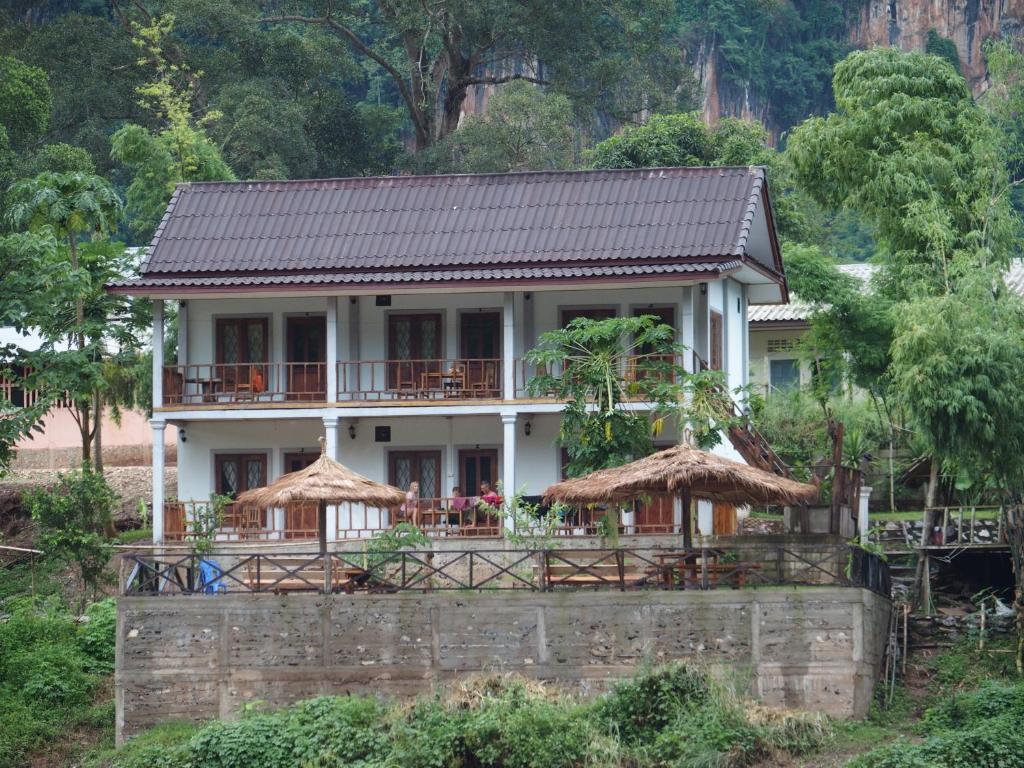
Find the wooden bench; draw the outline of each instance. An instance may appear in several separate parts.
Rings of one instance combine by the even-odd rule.
[[[542,563],[535,563],[533,567],[535,583],[542,583],[548,586],[639,586],[646,582],[650,573],[635,562],[626,562],[622,563],[621,578],[619,566],[614,557],[608,557],[607,553],[596,554],[585,551],[570,551],[552,552]]]
[[[324,571],[323,562],[305,557],[291,557],[284,556],[261,559],[258,570],[255,560],[246,564],[244,577],[240,578],[244,586],[252,591],[269,592],[276,594],[322,590],[324,585]],[[370,577],[364,569],[352,566],[346,566],[335,561],[332,565],[332,590],[351,593],[356,587],[363,586]]]

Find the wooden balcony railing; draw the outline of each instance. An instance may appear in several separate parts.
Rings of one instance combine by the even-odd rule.
[[[266,403],[286,401],[301,401],[322,402],[327,400],[326,363],[246,363],[242,364],[194,364],[165,366],[163,376],[163,405],[215,405],[237,403]]]
[[[498,359],[445,358],[441,359],[386,360],[345,361],[338,364],[338,400],[398,400],[405,399],[424,400],[469,399],[479,398],[496,399],[502,397],[502,361]]]
[[[631,389],[637,389],[629,385],[640,381],[672,376],[670,364],[682,365],[682,359],[673,360],[671,355],[634,355],[624,359],[618,373],[628,400]],[[531,389],[530,384],[535,378],[544,376],[549,374],[554,377],[562,377],[566,370],[567,363],[558,363],[549,367],[543,364],[532,363],[522,357],[515,360],[514,388],[516,398],[555,398],[555,393],[550,391]]]

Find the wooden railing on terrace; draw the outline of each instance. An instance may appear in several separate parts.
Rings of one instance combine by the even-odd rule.
[[[228,552],[147,554],[133,553],[122,555],[121,588],[124,595],[148,595],[311,592],[384,593],[465,590],[524,590],[543,592],[566,590],[697,590],[753,588],[782,585],[863,587],[888,598],[892,589],[885,560],[858,547],[835,546],[823,550],[770,546],[760,549],[715,547],[684,550],[657,548],[541,549],[382,551],[311,553]]]
[[[327,397],[326,363],[242,363],[238,364],[194,364],[165,366],[163,374],[163,405],[188,405],[195,406],[243,403],[268,403],[292,401],[325,402]]]
[[[492,507],[473,497],[418,498],[414,503],[388,509],[381,509],[353,503],[342,504],[330,508],[329,520],[335,521],[331,540],[366,539],[387,531],[400,522],[411,522],[428,537],[500,537],[505,535],[505,509]],[[169,501],[164,503],[164,541],[183,542],[195,539],[197,530],[213,529],[213,541],[313,541],[318,539],[316,503],[296,502],[276,511],[228,503],[221,511],[219,521],[214,521],[210,503],[203,501]],[[564,537],[610,535],[605,507],[596,505],[591,507],[561,508],[555,518],[548,517],[549,510],[542,507],[532,516],[524,512],[514,515],[514,532],[521,535]],[[613,509],[615,532],[621,535],[679,535],[683,529],[670,508],[647,512],[638,504],[636,509]]]
[[[338,363],[338,400],[430,400],[487,398],[497,399],[502,397],[502,361],[498,359],[439,358],[433,359],[344,361]]]

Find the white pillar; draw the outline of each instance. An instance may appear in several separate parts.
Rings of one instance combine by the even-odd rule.
[[[178,326],[177,343],[177,361],[180,366],[188,365],[188,303],[181,299],[178,304],[178,315],[177,322]]]
[[[330,295],[327,299],[326,320],[326,399],[328,403],[338,401],[338,298]]]
[[[152,362],[152,407],[155,409],[163,407],[163,378],[164,356],[164,301],[156,298],[153,302]]]
[[[503,465],[502,478],[504,499],[509,503],[516,492],[515,477],[516,435],[517,414],[501,414],[503,429],[503,452],[502,461]],[[514,519],[510,513],[505,517],[505,526],[508,531],[513,529]]]
[[[162,544],[164,540],[164,509],[165,489],[164,485],[165,463],[165,433],[166,421],[154,419],[149,422],[152,428],[152,514],[153,540],[154,544]]]
[[[857,520],[861,545],[867,545],[869,538],[868,533],[870,528],[869,521],[869,504],[872,488],[862,484],[860,491],[859,507]]]
[[[679,307],[677,326],[677,342],[684,348],[683,368],[690,373],[694,372],[694,362],[693,353],[695,340],[694,333],[694,303],[693,294],[695,290],[693,286],[682,287],[682,295]]]
[[[323,422],[325,430],[326,446],[327,455],[334,460],[338,460],[339,434],[339,417],[323,417]],[[329,506],[326,511],[327,540],[332,541],[338,539],[338,508],[334,506]]]
[[[514,357],[515,349],[514,294],[510,292],[503,292],[503,327],[502,350],[503,400],[514,400],[515,380]]]

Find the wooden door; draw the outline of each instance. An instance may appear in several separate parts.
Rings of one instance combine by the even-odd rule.
[[[498,469],[498,457],[496,449],[459,450],[459,486],[465,496],[471,499],[480,496],[482,482],[488,482],[493,490],[497,490]],[[501,521],[493,515],[474,506],[469,507],[468,515],[464,515],[463,526],[463,535],[473,535],[490,536],[499,535]]]
[[[496,490],[498,476],[497,472],[498,458],[496,449],[459,450],[459,486],[465,496],[470,497],[479,495],[481,482],[487,481]]]
[[[322,316],[286,318],[287,399],[301,401],[320,401],[326,399],[326,318]]]
[[[635,506],[635,522],[637,532],[641,534],[651,534],[670,533],[674,531],[675,507],[675,497],[671,494],[653,494],[645,499],[638,500]],[[654,453],[672,446],[671,444],[662,443],[653,446]]]
[[[318,523],[317,519],[318,505],[314,502],[293,502],[285,507],[285,522],[284,539],[301,539],[316,538],[318,533]],[[286,474],[302,470],[317,460],[320,454],[315,448],[305,452],[288,453],[284,454],[284,470]]]
[[[501,314],[496,312],[482,312],[478,313],[463,313],[460,317],[460,353],[461,361],[466,370],[466,385],[471,393],[475,393],[482,397],[496,397],[500,395],[501,382],[498,373],[500,369],[501,349]]]
[[[723,318],[721,313],[712,310],[710,313],[710,358],[709,365],[712,370],[723,370],[724,348],[724,341]]]
[[[440,314],[393,314],[388,317],[388,387],[393,390],[414,391],[419,388],[422,373],[428,371],[439,371],[442,346],[442,323]]]
[[[242,492],[266,485],[267,471],[267,454],[218,454],[215,458],[215,483],[216,493],[234,499]],[[251,509],[238,509],[236,504],[227,504],[223,511],[223,526],[235,528],[263,528],[262,511]]]
[[[729,536],[736,535],[738,531],[738,522],[737,513],[735,505],[724,502],[713,502],[713,533],[717,536]]]

